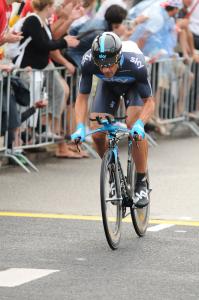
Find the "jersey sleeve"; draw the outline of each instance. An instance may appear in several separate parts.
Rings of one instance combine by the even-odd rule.
[[[137,81],[136,79],[137,85],[137,89],[142,99],[143,98],[147,98],[152,96],[153,95],[150,81],[148,71],[145,63],[144,66],[140,69],[136,72],[138,72],[137,77]]]
[[[82,59],[81,66],[81,75],[79,85],[79,92],[83,94],[88,94],[91,92],[92,84],[93,75],[91,71],[89,70],[93,69],[91,67],[91,54],[88,52],[86,52],[83,57]]]

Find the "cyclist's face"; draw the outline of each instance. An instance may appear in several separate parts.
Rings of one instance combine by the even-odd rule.
[[[114,76],[118,68],[118,64],[112,64],[114,65],[103,67],[104,66],[100,67],[100,71],[104,74],[105,77],[110,78]]]

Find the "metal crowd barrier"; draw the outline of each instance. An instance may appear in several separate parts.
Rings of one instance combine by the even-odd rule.
[[[42,71],[20,69],[15,71],[15,75],[21,78],[27,89],[30,90],[30,103],[26,106],[18,105],[18,116],[21,121],[20,125],[15,131],[15,139],[13,148],[10,148],[9,141],[10,137],[9,122],[10,108],[12,92],[12,86],[11,82],[13,74],[4,74],[0,73],[0,128],[1,135],[0,154],[13,160],[23,168],[26,172],[30,172],[30,168],[38,172],[38,170],[27,158],[23,153],[24,149],[41,147],[56,143],[64,143],[66,138],[72,133],[75,127],[74,108],[74,103],[78,89],[79,75],[70,76],[63,67],[55,68],[52,64],[48,68]],[[171,130],[175,130],[176,126],[183,124],[190,128],[195,135],[199,137],[199,128],[197,124],[199,117],[199,89],[197,84],[199,75],[198,64],[193,63],[187,66],[183,63],[182,59],[178,58],[158,61],[151,66],[151,84],[156,100],[156,109],[154,117],[154,122],[158,124],[169,124],[173,126]],[[48,100],[48,105],[43,109],[36,108],[34,113],[25,120],[20,119],[29,108],[33,108],[36,101],[45,99]],[[90,152],[92,156],[97,157],[96,153],[88,143],[84,143],[84,147]],[[156,142],[147,134],[150,145],[156,145]],[[63,80],[68,83],[69,91],[67,92],[67,85],[63,90]],[[119,113],[124,114],[122,104]],[[68,92],[69,98],[64,98]],[[91,95],[90,101],[91,103],[93,98]]]
[[[183,59],[181,58],[174,59],[170,59],[162,60],[157,62],[152,65],[151,75],[151,79],[152,89],[154,93],[156,101],[156,106],[154,118],[154,123],[161,125],[171,125],[171,132],[175,130],[177,126],[184,125],[191,129],[192,132],[197,136],[199,136],[199,128],[196,122],[199,117],[199,107],[198,103],[199,99],[199,90],[197,86],[198,80],[198,68],[199,64],[193,63],[188,64],[184,64]],[[193,116],[195,117],[193,121]]]
[[[0,153],[4,152],[6,149],[5,140],[6,130],[6,126],[7,120],[6,111],[9,106],[9,97],[8,100],[8,104],[7,102],[7,98],[4,93],[3,92],[3,88],[5,83],[4,80],[3,74],[1,71],[0,76],[0,134]],[[5,96],[6,98],[4,98]]]
[[[0,124],[1,128],[6,126],[7,128],[4,133],[1,129],[1,136],[3,136],[3,143],[0,147],[1,156],[8,157],[13,160],[27,172],[30,172],[29,167],[37,172],[38,170],[23,153],[23,149],[41,147],[59,142],[64,142],[65,134],[67,130],[66,126],[66,122],[63,122],[63,129],[61,125],[61,111],[64,111],[65,102],[65,97],[64,90],[59,79],[61,71],[67,80],[64,68],[56,68],[52,67],[43,71],[31,70],[15,70],[14,75],[20,78],[30,92],[29,102],[27,106],[22,106],[17,104],[17,117],[19,120],[19,126],[15,129],[9,129],[9,119],[11,110],[13,109],[11,101],[12,93],[12,80],[13,74],[1,74],[0,115]],[[40,109],[35,107],[35,103],[40,100],[48,100],[48,105],[44,108]],[[10,135],[14,133],[15,137],[13,147],[10,147],[9,143]],[[29,109],[32,116],[28,117],[26,121],[21,118]],[[5,114],[2,108],[4,105],[6,100],[6,120],[5,118]],[[72,98],[72,90],[70,93]],[[71,82],[73,79],[71,76]],[[7,82],[5,86],[5,81]]]

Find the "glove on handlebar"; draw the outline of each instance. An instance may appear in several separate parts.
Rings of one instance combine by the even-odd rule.
[[[138,119],[134,124],[131,129],[130,131],[130,135],[131,133],[132,137],[135,137],[137,135],[141,136],[143,140],[145,136],[144,124],[141,119]]]
[[[77,126],[76,130],[71,136],[71,140],[74,141],[80,139],[80,143],[81,142],[85,141],[86,131],[85,125],[83,123],[79,123]]]

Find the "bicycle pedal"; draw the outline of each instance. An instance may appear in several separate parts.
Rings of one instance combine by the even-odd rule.
[[[117,203],[122,201],[122,198],[106,198],[106,202],[110,202],[115,205],[117,205],[119,204]]]

